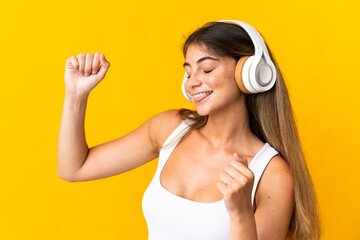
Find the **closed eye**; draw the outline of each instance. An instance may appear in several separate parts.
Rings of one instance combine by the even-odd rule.
[[[205,74],[212,72],[214,70],[212,69],[213,70],[204,71],[204,73],[207,73]],[[187,78],[190,78],[190,75],[187,75]]]

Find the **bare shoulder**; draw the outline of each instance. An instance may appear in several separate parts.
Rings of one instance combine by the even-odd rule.
[[[150,122],[151,136],[151,137],[156,144],[159,151],[163,145],[168,136],[180,125],[183,120],[179,114],[179,110],[177,109],[170,109],[159,113],[152,117]]]
[[[264,172],[264,175],[268,177],[273,176],[271,177],[273,181],[285,180],[292,181],[293,177],[288,162],[279,155],[275,155],[271,160],[268,165],[267,167],[267,171]]]
[[[294,185],[294,179],[287,161],[277,154],[270,161],[264,171],[259,183],[257,196],[255,198],[256,204],[255,215],[254,213],[257,231],[259,238],[265,239],[285,239],[286,237],[293,212],[295,204]]]
[[[293,201],[294,187],[294,177],[289,166],[288,162],[279,155],[275,155],[268,164],[263,173],[258,186],[256,200],[256,205],[263,204],[267,202],[271,202],[271,198],[276,201],[277,199],[281,200],[282,199],[289,202],[289,205]]]

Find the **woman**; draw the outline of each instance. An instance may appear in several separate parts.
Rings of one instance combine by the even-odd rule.
[[[58,177],[70,182],[91,180],[108,177],[128,171],[159,157],[158,168],[143,198],[143,211],[149,230],[149,239],[284,239],[289,236],[298,239],[316,239],[320,237],[320,228],[313,185],[305,162],[286,87],[279,68],[266,44],[262,45],[273,62],[255,77],[271,79],[269,87],[258,87],[262,91],[255,93],[242,78],[247,58],[258,54],[260,33],[256,41],[251,25],[242,22],[232,20],[208,23],[191,34],[187,39],[183,47],[185,75],[183,86],[184,95],[195,104],[196,111],[185,109],[165,111],[154,116],[130,133],[120,138],[88,149],[83,126],[87,99],[90,92],[104,77],[110,65],[102,53],[80,54],[67,60],[65,75],[65,98],[58,143]]]

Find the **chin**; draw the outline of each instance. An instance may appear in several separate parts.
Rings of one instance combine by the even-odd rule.
[[[197,112],[200,116],[204,116],[209,115],[209,111],[208,110],[199,108],[200,109],[196,109]]]
[[[198,111],[197,112],[200,116],[204,116],[209,115],[207,113],[203,113]]]

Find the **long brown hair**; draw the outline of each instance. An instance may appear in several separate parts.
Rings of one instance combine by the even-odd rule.
[[[294,178],[295,205],[293,211],[287,237],[301,240],[314,239],[319,239],[321,234],[321,226],[317,208],[317,200],[312,181],[305,160],[298,132],[293,115],[294,115],[285,82],[277,63],[264,38],[270,56],[276,67],[277,75],[276,83],[272,89],[268,91],[256,94],[245,94],[247,111],[248,110],[250,126],[253,133],[264,142],[267,142],[277,150],[281,156],[288,163]],[[237,25],[220,22],[209,22],[197,29],[187,38],[182,48],[184,57],[186,57],[187,50],[190,44],[194,44],[217,56],[223,57],[225,56],[232,57],[238,61],[241,57],[254,55],[255,49],[251,39],[247,32],[241,27]],[[185,134],[189,133],[194,129],[198,129],[206,125],[208,119],[208,115],[204,116],[199,115],[196,111],[183,108],[178,111],[183,120],[189,120],[193,123],[185,130],[190,129]]]

